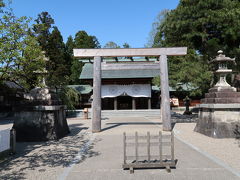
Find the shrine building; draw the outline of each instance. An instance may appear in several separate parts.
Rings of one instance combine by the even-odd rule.
[[[161,70],[157,69],[136,69],[128,70],[120,69],[116,70],[102,70],[102,86],[101,90],[102,104],[102,110],[113,110],[136,109],[160,109],[160,103],[159,98],[161,93],[160,91],[160,87],[152,85],[152,81],[154,77],[159,76]],[[80,60],[83,62],[83,66],[82,71],[80,77],[81,85],[68,85],[81,93],[81,103],[80,108],[91,108],[91,102],[93,86],[93,64],[92,60]],[[127,57],[123,58],[103,58],[103,63],[131,63],[139,65],[142,63],[146,64],[147,63],[152,64],[158,60],[155,58],[132,58]],[[177,91],[173,88],[169,86],[170,95],[179,98],[178,106],[184,106],[183,98],[184,99],[189,88],[184,85],[180,85],[182,90],[183,91]],[[193,106],[201,102],[198,100],[192,99],[191,104]]]
[[[152,86],[152,79],[160,74],[160,70],[156,69],[151,70],[147,69],[143,69],[129,70],[119,69],[121,70],[102,70],[102,88],[101,92],[102,102],[102,110],[111,110],[134,109],[144,109],[159,108],[159,88],[155,86]],[[92,86],[93,82],[93,63],[89,60],[81,60],[84,64],[83,68],[80,76],[81,84],[87,84]],[[146,64],[147,62],[152,63],[157,59],[131,58],[118,58],[110,59],[109,58],[101,60],[105,63],[130,63],[128,62],[134,63],[138,65],[142,63]],[[85,106],[89,106],[89,102],[87,102],[85,97]]]

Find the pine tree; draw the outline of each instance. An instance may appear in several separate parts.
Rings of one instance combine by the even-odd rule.
[[[48,43],[52,29],[53,29],[52,26],[54,24],[54,20],[48,12],[43,12],[40,14],[38,14],[38,18],[34,21],[37,23],[33,25],[34,27],[33,29],[37,37],[39,43],[43,50],[46,51],[46,52],[48,56]]]
[[[74,48],[100,48],[100,45],[96,37],[88,35],[85,31],[78,31],[75,36],[74,41],[71,35],[68,39],[68,40],[66,44],[66,48],[67,54],[69,61],[71,61],[71,71],[70,80],[70,84],[80,84],[80,79],[79,79],[83,64],[82,63],[79,59],[73,58],[73,53],[72,55],[73,49]]]
[[[70,62],[70,79],[69,84],[80,84],[80,80],[79,78],[82,68],[82,62],[80,62],[77,58],[76,60],[73,56],[73,50],[75,46],[75,44],[73,40],[72,36],[69,36],[67,41],[66,44],[66,54],[67,58],[66,56],[68,62]]]
[[[49,60],[47,64],[47,69],[49,73],[49,75],[47,79],[48,81],[49,86],[57,87],[59,86],[66,85],[68,82],[69,78],[69,74],[68,72],[70,68],[69,64],[66,60],[65,49],[65,44],[64,44],[62,36],[60,32],[56,26],[55,27],[54,25],[53,30],[49,37],[48,44],[48,51],[47,53],[49,57]]]
[[[66,43],[66,53],[72,56],[73,56],[73,50],[75,46],[74,41],[72,36],[69,36]]]
[[[94,36],[90,36],[84,31],[78,31],[75,36],[74,40],[75,46],[75,48],[100,48],[100,45],[96,37]]]

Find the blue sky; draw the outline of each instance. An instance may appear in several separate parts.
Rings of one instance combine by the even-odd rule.
[[[151,30],[151,26],[159,12],[164,9],[175,9],[180,0],[120,0],[122,1],[116,0],[13,0],[12,7],[16,16],[28,16],[36,19],[38,14],[44,11],[48,11],[55,21],[55,25],[59,28],[65,41],[69,35],[74,36],[77,31],[84,30],[90,35],[96,36],[102,47],[109,41],[113,41],[122,46],[125,42],[129,43],[132,48],[141,48],[147,43],[148,35]]]

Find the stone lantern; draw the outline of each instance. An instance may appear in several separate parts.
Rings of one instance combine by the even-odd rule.
[[[217,69],[215,72],[219,77],[219,79],[215,86],[209,89],[209,92],[205,94],[205,98],[201,100],[201,104],[199,106],[199,118],[196,125],[195,130],[196,131],[211,137],[218,138],[226,138],[235,137],[234,131],[240,124],[240,92],[236,92],[236,88],[232,87],[227,83],[226,78],[227,75],[232,73],[232,69],[228,69],[228,63],[232,63],[236,64],[234,58],[226,57],[220,49],[215,59],[210,62],[217,65]]]
[[[15,107],[15,116],[17,117],[14,123],[13,127],[16,131],[16,137],[17,141],[24,141],[22,142],[31,141],[40,141],[57,140],[63,137],[69,133],[69,128],[67,123],[65,110],[66,108],[62,103],[56,92],[47,86],[45,81],[45,77],[48,73],[45,68],[40,71],[35,71],[35,73],[43,76],[42,81],[43,88],[39,87],[34,88],[28,93],[24,93],[24,100],[20,104]],[[48,62],[48,58],[46,57],[44,52],[42,52],[44,56],[44,60]]]
[[[43,76],[42,79],[42,83],[43,87],[47,87],[46,83],[46,79],[45,78],[47,77],[44,77],[48,74],[48,70],[47,72],[46,67],[44,67],[43,70],[38,70],[33,72],[36,74],[38,74]],[[46,52],[44,51],[42,51],[43,59],[45,62],[49,61],[49,58],[45,56],[46,54]]]
[[[232,73],[232,69],[228,69],[228,63],[232,63],[236,64],[235,62],[235,58],[226,57],[223,53],[223,51],[221,50],[218,51],[218,56],[210,62],[216,64],[217,64],[218,68],[215,72],[219,77],[219,81],[216,83],[215,88],[217,88],[218,91],[221,91],[223,89],[227,89],[232,88],[234,92],[237,89],[232,87],[227,83],[226,78],[227,75]]]

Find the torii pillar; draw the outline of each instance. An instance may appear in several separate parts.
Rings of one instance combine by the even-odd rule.
[[[172,56],[187,55],[187,47],[174,47],[172,48],[138,48],[116,49],[74,49],[74,57],[94,57],[93,68],[94,66],[93,73],[93,96],[92,119],[92,132],[101,132],[101,70],[119,70],[123,69],[128,70],[137,69],[141,70],[142,69],[160,69],[161,87],[161,117],[163,124],[163,131],[172,131],[171,121],[170,106],[169,90],[168,73],[168,69],[167,56]],[[160,63],[149,63],[137,65],[138,64],[115,64],[101,63],[101,57],[142,57],[151,56],[155,56],[159,57]]]
[[[92,131],[93,133],[102,131],[101,130],[101,58],[100,56],[96,56],[94,57],[93,68],[93,96],[92,119]]]

